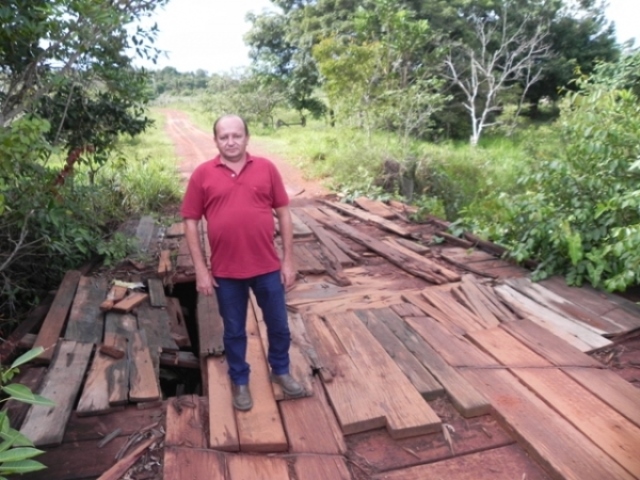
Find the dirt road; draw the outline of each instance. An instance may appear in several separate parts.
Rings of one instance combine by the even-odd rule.
[[[180,159],[179,170],[185,181],[199,164],[212,158],[218,153],[213,141],[212,134],[201,129],[193,124],[184,112],[166,109],[162,111],[167,117],[166,131],[175,144],[177,154]],[[293,199],[303,198],[307,199],[325,195],[330,192],[317,181],[306,180],[300,170],[283,159],[270,153],[264,143],[251,138],[248,150],[251,154],[268,158],[274,162],[282,175],[289,196]]]

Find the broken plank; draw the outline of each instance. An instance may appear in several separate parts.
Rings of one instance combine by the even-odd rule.
[[[465,331],[465,333],[485,328],[485,324],[480,320],[468,309],[459,304],[450,292],[443,292],[436,289],[427,287],[421,293],[424,298],[442,313],[436,317],[443,325],[447,325],[451,323],[455,324]],[[441,320],[443,313],[447,320]]]
[[[490,308],[486,305],[484,296],[477,290],[475,290],[467,284],[461,283],[458,287],[454,288],[451,292],[454,298],[464,305],[475,314],[475,319],[486,328],[492,328],[497,326],[500,324],[500,320],[494,315]]]
[[[205,407],[206,397],[203,398],[196,395],[186,395],[172,398],[168,403],[166,413],[166,424],[165,445],[170,446],[196,448],[207,448],[208,446],[204,428],[207,415]]]
[[[156,351],[162,350],[171,351],[177,351],[179,348],[171,334],[169,315],[168,310],[163,308],[154,308],[145,302],[138,309],[137,313],[139,328],[145,330],[150,347]]]
[[[113,411],[113,407],[109,401],[109,382],[110,368],[116,364],[117,360],[100,353],[96,351],[86,379],[84,383],[82,394],[78,403],[76,410],[77,414],[81,416],[103,414]]]
[[[412,258],[418,264],[422,264],[429,270],[436,272],[450,282],[456,282],[460,280],[460,275],[418,253],[396,241],[395,239],[387,238],[383,242],[397,250],[408,257]]]
[[[412,232],[408,229],[400,226],[393,222],[381,217],[343,203],[322,200],[323,203],[337,210],[364,221],[372,223],[381,228],[403,237],[412,237]]]
[[[173,270],[171,258],[171,250],[161,250],[159,257],[157,272],[160,276],[164,276]]]
[[[291,216],[293,227],[293,234],[294,238],[304,237],[311,236],[313,233],[309,226],[298,217],[298,213],[294,211],[291,211]]]
[[[91,357],[94,344],[65,340],[61,340],[46,376],[38,393],[56,404],[52,407],[35,405],[31,407],[20,430],[22,434],[26,436],[37,446],[59,445],[64,435],[64,431]]]
[[[130,373],[129,382],[130,386],[129,393],[129,399],[133,402],[140,402],[157,400],[161,398],[161,394],[159,386],[159,380],[155,371],[144,330],[133,331],[132,341],[129,345]]]
[[[439,397],[444,394],[444,389],[440,384],[432,375],[416,358],[397,337],[393,334],[382,320],[378,318],[378,313],[381,317],[385,318],[393,314],[391,311],[382,309],[373,309],[371,310],[356,310],[355,313],[399,367],[414,386],[426,400],[431,400]]]
[[[185,319],[179,299],[175,297],[167,297],[167,310],[170,334],[178,347],[191,347],[191,342],[189,333],[186,324]]]
[[[143,453],[153,444],[159,440],[159,437],[152,435],[151,437],[141,441],[125,456],[121,459],[108,470],[101,475],[97,480],[119,480],[134,464]]]
[[[36,361],[49,363],[53,357],[55,346],[62,332],[78,286],[82,274],[74,269],[66,273],[57,291],[52,304],[42,324],[33,347],[41,347],[45,350],[37,357]]]
[[[107,290],[107,283],[105,278],[96,278],[84,276],[80,278],[77,290],[69,316],[64,339],[86,343],[101,343],[104,324],[104,315],[99,306],[105,297]]]

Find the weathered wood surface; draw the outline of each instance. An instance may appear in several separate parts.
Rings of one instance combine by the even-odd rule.
[[[94,344],[63,340],[58,345],[55,355],[40,389],[39,394],[55,402],[55,406],[51,407],[41,406],[32,406],[28,413],[22,426],[20,432],[29,438],[37,446],[59,445],[62,441],[66,425],[91,357]]]
[[[281,457],[256,456],[248,455],[228,455],[226,461],[230,480],[252,479],[253,480],[289,480],[288,468],[286,459]]]
[[[636,454],[636,449],[640,442],[640,429],[570,378],[558,368],[551,368],[551,363],[536,354],[502,329],[494,329],[481,332],[475,332],[469,335],[474,341],[509,369],[517,378],[551,406],[595,444],[636,477],[640,477],[640,459]]]
[[[147,293],[139,292],[130,292],[127,296],[118,302],[114,304],[111,310],[121,313],[127,313],[131,311],[147,300],[149,296]]]
[[[204,427],[208,409],[207,399],[194,395],[184,395],[186,396],[174,397],[168,401],[166,413],[166,424],[165,445],[170,446],[208,449],[208,442],[204,431]]]
[[[104,340],[104,344],[127,352],[125,357],[112,363],[108,371],[108,381],[109,403],[112,406],[128,404],[129,394],[130,359],[129,358],[129,345],[133,340],[133,334],[138,328],[136,317],[129,314],[119,314],[110,312],[106,314]]]
[[[346,355],[341,355],[341,375],[325,386],[344,433],[352,433],[385,426],[393,438],[401,438],[434,431],[440,428],[440,420],[397,366],[354,313],[347,312],[343,314],[333,314],[325,317]]]
[[[42,347],[45,351],[38,357],[37,361],[49,363],[53,356],[56,344],[63,331],[65,323],[75,295],[82,274],[76,270],[71,270],[66,273],[58,289],[52,304],[42,324],[33,347]]]
[[[135,237],[136,235],[138,251],[142,253],[145,253],[149,251],[152,238],[153,238],[155,229],[155,220],[150,216],[143,216],[140,220],[137,227]]]
[[[207,366],[208,386],[207,390],[209,423],[209,445],[212,449],[227,451],[239,451],[240,447],[236,419],[232,403],[232,394],[231,385],[227,371],[228,367],[225,357],[217,357],[211,356],[206,358]]]
[[[218,356],[224,354],[223,335],[223,321],[219,311],[218,303],[215,295],[205,295],[198,293],[196,318],[198,327],[199,345],[199,357],[205,357],[209,355],[214,355]]]
[[[353,207],[347,204],[329,201],[322,201],[327,205],[339,211],[363,221],[372,223],[379,227],[402,237],[412,237],[412,233],[410,229],[405,228],[380,216],[370,213],[364,210]]]
[[[582,351],[589,351],[610,345],[611,341],[604,338],[581,324],[577,323],[546,308],[514,290],[506,285],[501,285],[495,288],[499,296],[524,318],[528,318],[536,323],[541,325]]]
[[[294,466],[297,480],[325,480],[329,479],[336,480],[350,480],[352,478],[344,458],[339,456],[308,456],[300,455],[296,457]]]
[[[163,284],[161,280],[156,278],[149,278],[147,282],[149,293],[150,303],[152,307],[167,307],[167,301],[165,293]]]
[[[425,399],[432,399],[444,395],[444,389],[440,384],[433,376],[392,332],[385,324],[383,319],[393,314],[389,311],[384,311],[384,309],[375,310],[357,310],[354,312],[365,325],[389,355],[398,365],[406,376]]]
[[[155,372],[149,345],[147,341],[145,330],[134,331],[132,337],[132,341],[129,345],[129,350],[128,355],[131,362],[130,366],[129,385],[129,399],[133,402],[140,402],[158,400],[161,396],[158,376]]]
[[[100,310],[99,306],[106,296],[107,290],[107,281],[103,278],[95,278],[82,276],[79,281],[76,294],[69,314],[69,318],[65,334],[65,339],[79,342],[95,344],[101,342],[104,325],[104,313]]]
[[[169,446],[164,448],[163,471],[163,480],[228,480],[226,472],[224,456],[219,452],[212,450],[195,449]]]
[[[388,206],[382,202],[374,200],[369,199],[365,197],[359,197],[354,200],[354,202],[356,205],[372,214],[376,215],[385,219],[389,220],[397,217],[396,212]]]
[[[184,347],[191,348],[191,341],[182,309],[179,298],[174,297],[167,297],[167,308],[169,327],[171,337],[175,342],[178,347]]]

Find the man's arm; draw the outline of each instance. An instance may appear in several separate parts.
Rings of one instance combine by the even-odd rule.
[[[213,287],[218,287],[211,273],[207,267],[204,258],[198,230],[198,220],[188,219],[184,219],[185,236],[195,270],[196,276],[196,290],[205,295],[213,295]]]
[[[278,219],[280,234],[282,241],[283,253],[281,274],[282,282],[286,290],[290,289],[294,285],[296,278],[296,272],[293,257],[293,228],[290,211],[288,206],[284,206],[275,209],[276,215]]]

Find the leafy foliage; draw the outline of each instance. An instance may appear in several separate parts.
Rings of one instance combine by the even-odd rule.
[[[38,471],[46,468],[43,464],[32,459],[44,452],[35,448],[32,442],[18,431],[12,428],[6,411],[0,411],[0,480],[7,480],[7,475],[20,474]],[[13,400],[34,405],[46,406],[50,407],[56,405],[51,401],[34,393],[26,386],[16,383],[9,383],[19,371],[19,367],[35,358],[42,353],[43,347],[38,347],[25,353],[19,357],[7,368],[0,367],[0,390],[3,396],[2,402]]]
[[[578,80],[580,91],[567,97],[554,133],[562,140],[553,152],[541,146],[533,150],[534,161],[530,172],[524,173],[519,182],[521,194],[500,197],[494,220],[484,219],[482,227],[486,233],[511,247],[516,260],[535,258],[541,261],[537,274],[542,277],[559,272],[566,272],[570,283],[580,284],[587,280],[595,286],[603,286],[610,290],[623,290],[628,286],[640,283],[640,175],[640,103],[631,89],[611,87],[626,85],[636,72],[628,70],[638,62],[637,58],[624,61],[617,69],[607,64],[597,68],[593,77]]]

